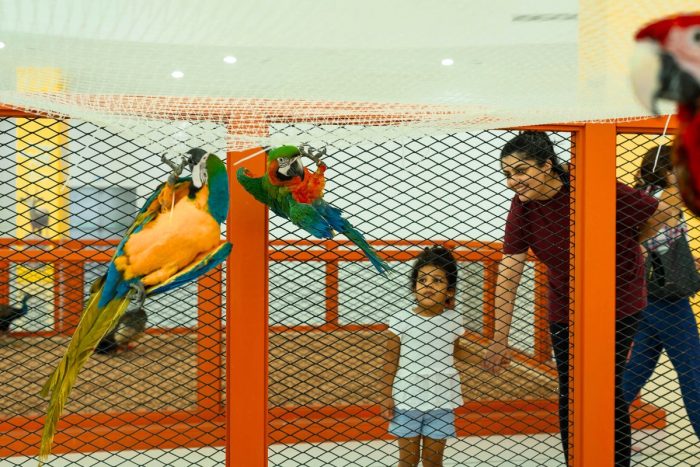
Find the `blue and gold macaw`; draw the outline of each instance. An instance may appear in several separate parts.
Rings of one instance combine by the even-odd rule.
[[[93,288],[85,309],[63,357],[42,388],[41,395],[50,397],[40,449],[40,466],[49,454],[59,418],[80,370],[105,335],[118,323],[131,301],[135,301],[139,308],[146,298],[174,289],[198,278],[225,260],[231,250],[231,244],[221,240],[220,224],[226,220],[229,206],[229,188],[226,167],[218,157],[198,148],[190,150],[179,166],[162,157],[173,170],[167,181],[159,186],[148,199],[118,246],[105,274]],[[178,177],[186,165],[192,171],[192,177]]]

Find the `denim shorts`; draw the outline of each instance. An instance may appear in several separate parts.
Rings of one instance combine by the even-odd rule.
[[[453,410],[437,409],[429,411],[394,409],[394,414],[389,426],[389,433],[397,437],[402,438],[416,437],[420,435],[434,439],[443,439],[456,436],[455,421],[455,416]]]

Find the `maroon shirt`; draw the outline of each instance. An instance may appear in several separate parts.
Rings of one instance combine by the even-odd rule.
[[[569,186],[565,184],[558,193],[548,200],[521,202],[516,194],[512,201],[506,224],[503,250],[504,254],[526,253],[530,247],[536,257],[547,266],[549,274],[549,318],[551,322],[567,323],[569,314],[569,292],[571,215]],[[616,190],[616,318],[632,315],[646,306],[646,287],[644,275],[644,266],[638,239],[641,226],[652,216],[658,205],[658,200],[642,191],[630,188],[618,181]]]

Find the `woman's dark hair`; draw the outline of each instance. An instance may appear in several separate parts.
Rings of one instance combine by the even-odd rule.
[[[642,158],[640,168],[639,179],[634,187],[638,188],[657,187],[667,189],[669,185],[667,178],[672,171],[671,154],[671,146],[667,145],[662,145],[659,152],[659,147],[655,146],[649,149]],[[657,158],[657,151],[658,153],[658,161]]]
[[[568,184],[569,179],[567,170],[560,164],[557,156],[554,150],[554,145],[546,133],[542,131],[537,131],[527,130],[520,133],[506,143],[501,152],[500,159],[518,153],[523,155],[522,159],[534,160],[538,166],[544,165],[547,161],[551,161],[553,172],[561,178],[563,182]]]
[[[427,247],[417,258],[413,264],[411,272],[411,289],[416,290],[418,272],[423,267],[427,265],[431,265],[444,271],[446,275],[449,290],[456,290],[458,274],[457,262],[451,252],[447,249],[441,246]]]

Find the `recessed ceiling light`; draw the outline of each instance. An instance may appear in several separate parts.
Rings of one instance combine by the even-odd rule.
[[[232,56],[228,55],[230,56],[225,56],[223,59],[224,62],[228,64],[232,64],[236,63],[237,59],[235,56]]]
[[[7,45],[4,42],[0,41],[0,49],[4,48]]]
[[[172,72],[171,75],[173,78],[179,79],[184,77],[184,72],[183,72],[179,70],[176,70]]]
[[[444,58],[446,59],[442,59],[441,64],[444,66],[450,66],[454,64],[454,60],[450,58]]]

